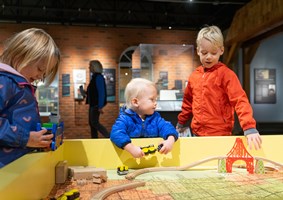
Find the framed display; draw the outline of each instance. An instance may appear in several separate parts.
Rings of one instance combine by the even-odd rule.
[[[84,69],[74,69],[73,71],[73,75],[74,91],[74,99],[80,101],[82,101],[84,98],[80,91],[81,91],[80,88],[82,86],[86,83],[86,70]]]
[[[86,70],[84,69],[74,69],[73,72],[73,82],[76,83],[86,83]]]
[[[114,102],[115,100],[115,94],[116,90],[115,85],[115,69],[103,69],[103,73],[105,80],[106,84],[107,96],[107,101],[110,102]]]
[[[168,89],[168,72],[166,71],[160,71],[159,74],[159,79],[161,82],[161,89]]]
[[[259,69],[259,68],[254,70],[254,78],[255,82],[254,87],[255,85],[254,99],[254,103],[257,104],[275,104],[276,102],[276,70],[274,69]]]
[[[70,96],[70,74],[62,74],[62,95],[63,97],[68,96]]]
[[[182,80],[175,80],[175,89],[181,90],[182,88]]]

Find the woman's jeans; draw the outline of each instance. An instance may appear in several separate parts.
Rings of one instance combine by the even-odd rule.
[[[98,130],[105,138],[109,138],[109,134],[110,135],[106,128],[101,124],[100,125],[99,119],[100,113],[98,109],[98,107],[90,107],[89,110],[89,124],[91,128],[91,138],[98,138]]]

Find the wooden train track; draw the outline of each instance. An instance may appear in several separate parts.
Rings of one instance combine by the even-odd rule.
[[[131,180],[135,179],[137,176],[145,173],[161,171],[183,171],[190,168],[197,166],[206,162],[213,161],[211,160],[225,159],[228,157],[226,156],[215,156],[207,158],[206,158],[192,163],[187,165],[175,167],[156,167],[140,169],[129,173],[125,176],[126,179]],[[140,182],[132,182],[124,184],[118,186],[114,186],[109,188],[107,188],[95,194],[91,199],[92,200],[102,200],[106,198],[108,196],[114,193],[124,190],[131,189],[145,185],[145,182],[138,181]],[[263,160],[263,161],[271,163],[282,168],[283,168],[283,164],[261,157],[254,157],[255,160]]]
[[[272,164],[281,168],[283,168],[283,164],[276,162],[266,158],[260,157],[254,157],[254,159],[259,160],[260,160],[271,163]]]
[[[114,193],[125,190],[132,189],[138,187],[144,186],[145,184],[145,182],[140,181],[138,182],[134,181],[136,182],[132,182],[124,184],[117,186],[113,186],[109,188],[107,188],[95,194],[91,199],[92,200],[102,200],[106,198],[108,196]]]
[[[228,157],[226,156],[216,156],[212,157],[206,158],[205,159],[197,161],[187,165],[176,167],[156,167],[140,169],[129,173],[125,176],[126,179],[131,180],[135,179],[137,176],[145,173],[161,171],[183,171],[190,168],[197,166],[203,163],[208,162],[212,160],[221,159],[225,159]],[[263,160],[263,161],[271,163],[282,168],[283,168],[283,164],[261,157],[254,157],[255,160]]]
[[[205,158],[205,159],[197,161],[187,165],[175,167],[156,167],[140,169],[129,173],[125,176],[126,179],[131,180],[135,179],[136,176],[146,173],[150,172],[163,171],[183,171],[187,169],[191,168],[195,166],[197,166],[203,163],[208,162],[212,160],[220,159],[224,159],[228,157],[226,156],[215,156],[213,157]]]

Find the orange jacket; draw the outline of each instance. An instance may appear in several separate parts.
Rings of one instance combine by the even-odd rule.
[[[225,65],[220,62],[209,69],[204,70],[203,66],[200,66],[193,72],[189,78],[188,84],[185,90],[182,107],[182,111],[178,116],[178,123],[184,125],[189,119],[193,115],[191,126],[193,133],[200,136],[226,136],[231,134],[234,124],[234,110],[236,111],[241,126],[244,131],[250,129],[255,129],[256,125],[256,122],[253,117],[253,111],[245,92],[242,87],[235,73]]]

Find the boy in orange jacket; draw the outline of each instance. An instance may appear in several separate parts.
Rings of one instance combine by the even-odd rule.
[[[190,76],[184,95],[182,107],[182,111],[178,116],[177,128],[179,132],[184,132],[184,125],[193,114],[192,122],[191,123],[192,133],[197,136],[227,136],[231,135],[234,124],[234,112],[236,111],[241,126],[244,131],[250,150],[254,144],[255,149],[261,148],[262,140],[256,128],[256,122],[253,116],[253,111],[245,92],[240,83],[236,74],[224,64],[218,61],[220,57],[224,52],[223,36],[219,27],[213,26],[202,28],[200,31],[197,38],[197,54],[199,55],[202,65],[197,68]]]

